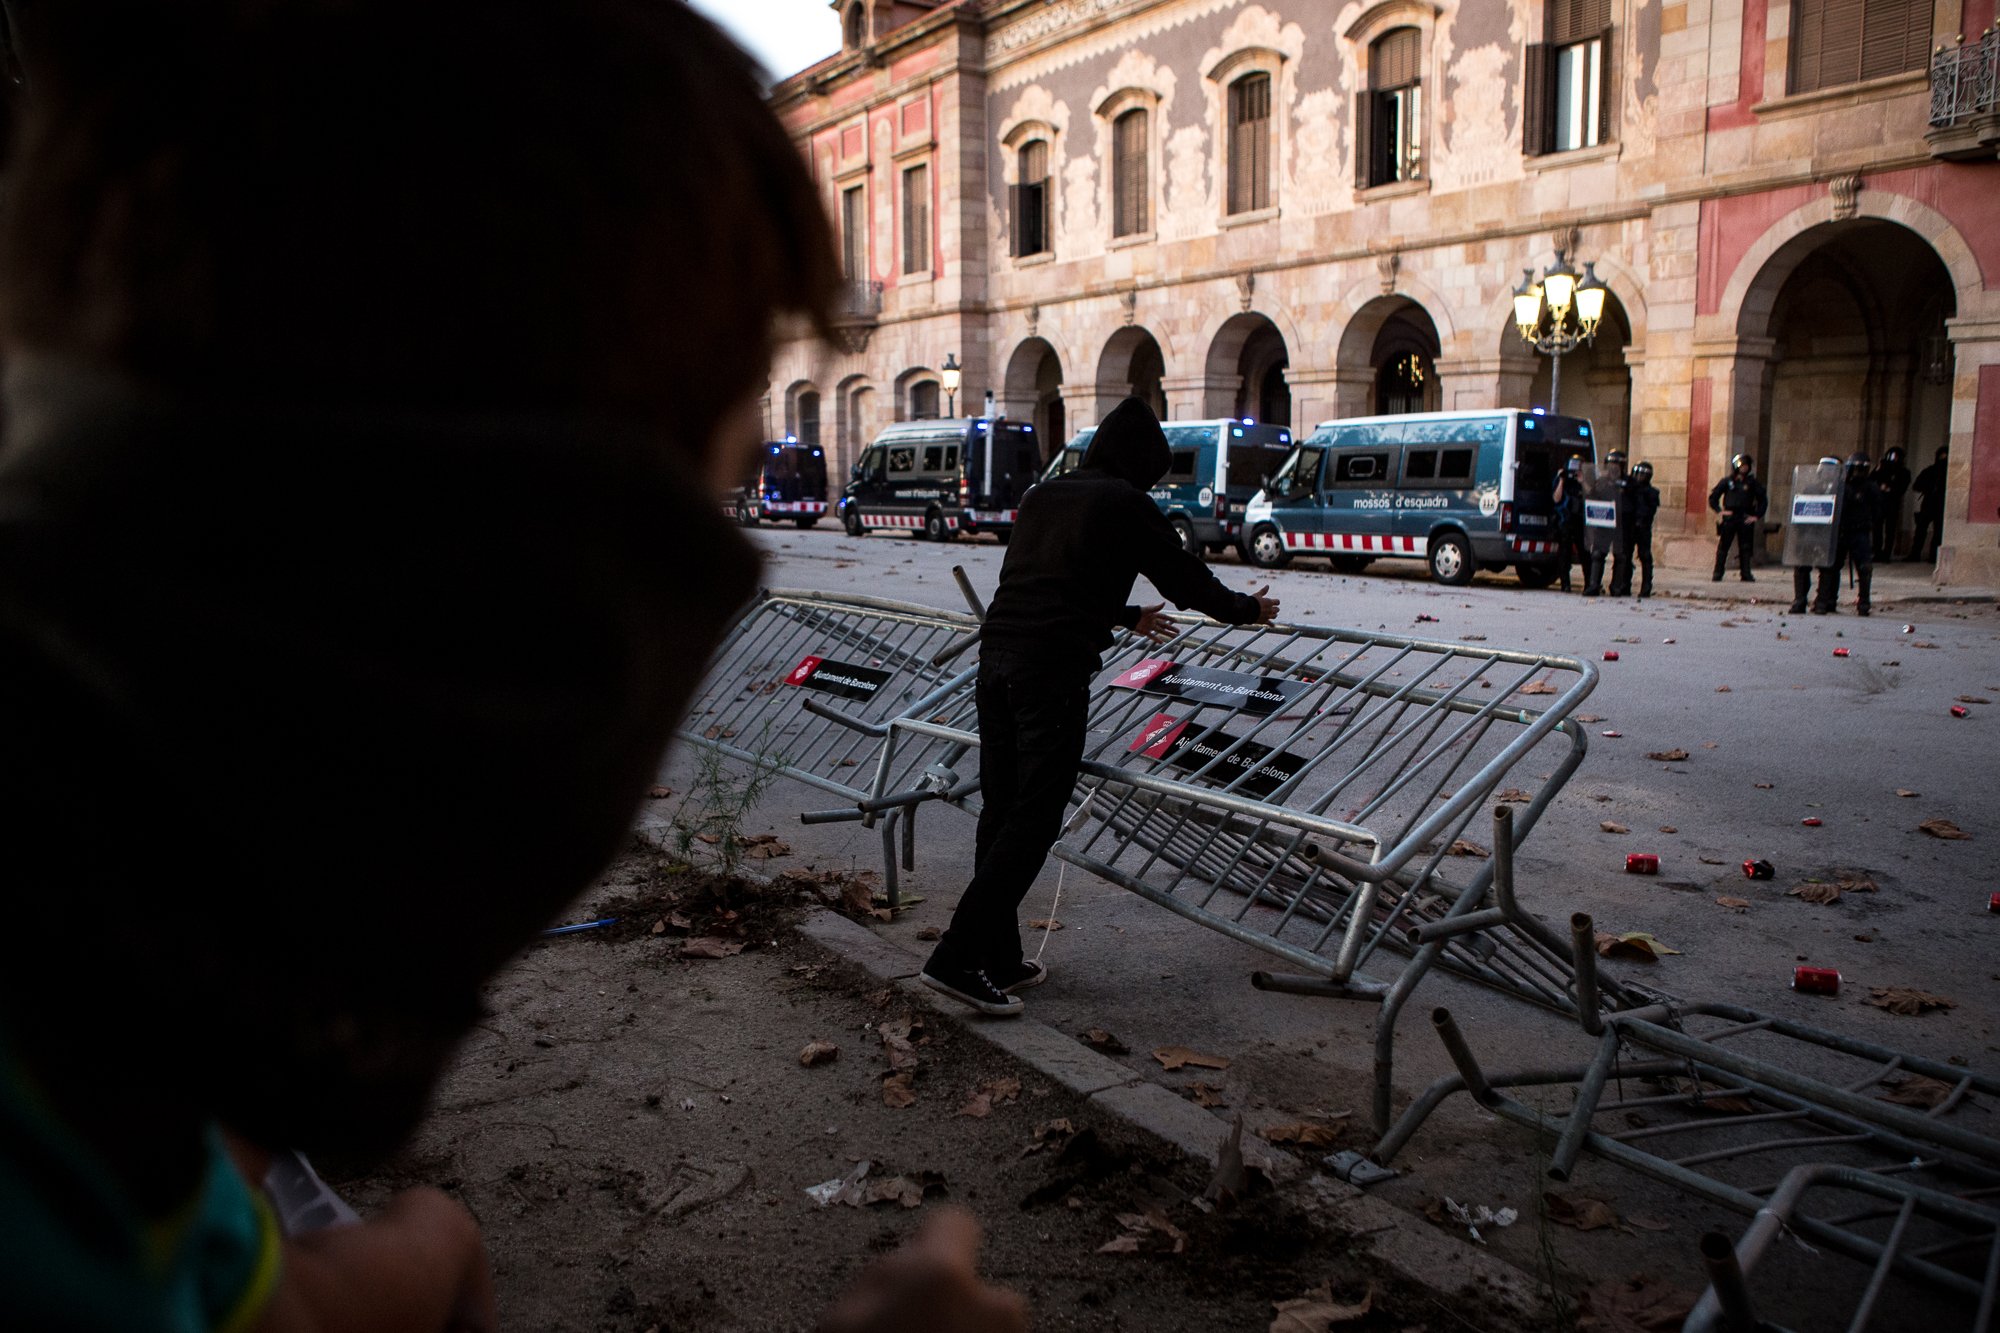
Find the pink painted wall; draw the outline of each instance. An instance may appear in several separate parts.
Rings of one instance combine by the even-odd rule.
[[[1754,194],[1704,200],[1701,205],[1699,266],[1697,278],[1697,312],[1703,315],[1718,314],[1724,288],[1747,252],[1778,220],[1826,192],[1825,185],[1813,184]]]
[[[1909,197],[1939,212],[1955,227],[1972,251],[1985,287],[2000,282],[2000,207],[1996,207],[1996,187],[2000,187],[2000,178],[1990,164],[1940,163],[1863,178],[1866,190],[1882,189]]]
[[[1692,521],[1691,530],[1700,532],[1699,522],[1706,512],[1707,503],[1713,386],[1710,377],[1700,376],[1691,381],[1686,510]]]
[[[1739,83],[1737,101],[1726,106],[1708,108],[1707,127],[1710,132],[1743,127],[1756,122],[1750,108],[1763,100],[1766,68],[1766,48],[1769,0],[1746,0],[1743,18],[1739,62]]]
[[[1967,519],[1972,523],[1985,524],[2000,523],[2000,366],[1988,365],[1980,368],[1977,403],[1974,420],[1974,452],[1971,464]]]

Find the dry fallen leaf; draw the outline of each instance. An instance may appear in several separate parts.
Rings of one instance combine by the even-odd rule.
[[[1920,796],[1920,792],[1905,788],[1898,788],[1894,790],[1896,796],[1902,798],[1915,798]]]
[[[1725,693],[1732,692],[1732,687],[1727,685],[1722,685],[1714,688],[1716,693]]]
[[[1891,1082],[1885,1080],[1883,1086],[1890,1088],[1889,1092],[1881,1095],[1879,1099],[1895,1104],[1930,1110],[1942,1105],[1953,1093],[1953,1085],[1938,1079],[1912,1074]]]
[[[1581,1333],[1670,1333],[1681,1328],[1696,1301],[1694,1296],[1642,1274],[1602,1282],[1580,1295],[1576,1328]]]
[[[680,951],[682,957],[712,959],[720,959],[740,954],[745,948],[745,942],[713,936],[702,936],[683,941]]]
[[[1501,803],[1530,803],[1533,799],[1532,795],[1526,791],[1516,787],[1509,787],[1499,792],[1496,798]]]
[[[1226,1057],[1203,1054],[1184,1046],[1157,1047],[1152,1053],[1167,1071],[1177,1070],[1185,1066],[1219,1070],[1226,1070],[1232,1062]]]
[[[1648,962],[1656,961],[1659,956],[1666,954],[1680,954],[1680,950],[1665,945],[1648,932],[1629,932],[1622,934],[1599,931],[1596,935],[1596,947],[1600,955],[1609,958]]]
[[[1327,1333],[1338,1326],[1352,1323],[1368,1315],[1372,1307],[1373,1291],[1372,1286],[1357,1304],[1336,1301],[1332,1295],[1331,1282],[1326,1282],[1300,1299],[1274,1302],[1275,1315],[1267,1333]]]
[[[1723,865],[1727,864],[1727,860],[1720,858],[1714,858],[1706,856],[1699,856],[1698,859],[1702,864],[1713,865]]]
[[[1678,832],[1677,826],[1667,825],[1663,825],[1659,827],[1659,832],[1663,834],[1674,834]]]
[[[1679,748],[1647,753],[1647,759],[1665,762],[1677,762],[1684,761],[1690,758],[1689,751]]]
[[[918,1059],[912,1038],[913,1024],[907,1019],[896,1022],[880,1024],[877,1029],[882,1042],[885,1056],[892,1070],[912,1070],[918,1065]]]
[[[1764,790],[1770,790],[1774,788],[1774,784],[1766,782],[1759,782],[1753,784],[1757,789]]]
[[[915,937],[918,941],[931,942],[940,939],[942,932],[937,926],[926,926],[918,929],[915,933]]]
[[[799,1061],[803,1066],[812,1067],[837,1060],[840,1048],[832,1041],[816,1040],[807,1044],[799,1053]]]
[[[1933,818],[1920,822],[1919,829],[1933,837],[1945,840],[1967,840],[1972,836],[1964,832],[1951,821],[1940,818]]]
[[[1129,1048],[1114,1034],[1102,1028],[1091,1028],[1078,1035],[1080,1040],[1089,1047],[1102,1053],[1110,1055],[1124,1055],[1129,1053]]]
[[[1971,695],[1961,695],[1956,697],[1955,701],[1961,703],[1985,705],[1991,701],[1983,697]]]
[[[1341,1127],[1337,1125],[1325,1125],[1302,1121],[1274,1125],[1258,1132],[1269,1143],[1284,1145],[1295,1145],[1307,1148],[1329,1148],[1335,1146],[1341,1138]]]
[[[1917,1016],[1935,1010],[1947,1010],[1957,1007],[1957,1002],[1943,996],[1908,987],[1872,987],[1866,1003],[1902,1016]]]
[[[648,795],[649,799],[664,799],[669,798],[674,794],[671,788],[656,784],[649,788]]]
[[[1543,681],[1533,681],[1521,687],[1520,693],[1527,695],[1552,695],[1558,693],[1558,689],[1554,684]]]
[[[1025,923],[1028,928],[1052,932],[1065,929],[1059,919],[1047,918],[1042,919],[1029,919]]]
[[[1197,1080],[1190,1089],[1193,1099],[1198,1106],[1209,1109],[1226,1108],[1228,1104],[1223,1098],[1224,1091],[1222,1087]]]
[[[1186,1245],[1187,1235],[1159,1211],[1155,1209],[1142,1213],[1118,1214],[1118,1221],[1125,1229],[1125,1234],[1099,1247],[1097,1253],[1182,1253]]]
[[[1584,1231],[1588,1231],[1616,1226],[1619,1220],[1611,1205],[1604,1201],[1583,1196],[1566,1196],[1549,1190],[1542,1195],[1550,1222]]]
[[[1717,905],[1736,912],[1747,911],[1751,905],[1749,900],[1736,897],[1719,897],[1714,900]]]
[[[925,1188],[924,1180],[905,1175],[883,1178],[869,1182],[862,1191],[861,1204],[867,1206],[894,1202],[907,1210],[921,1206]]]
[[[1448,849],[1449,854],[1454,856],[1478,858],[1485,858],[1491,855],[1490,850],[1468,839],[1460,838],[1454,840]]]
[[[882,1099],[885,1106],[896,1109],[906,1108],[914,1104],[916,1097],[913,1087],[914,1072],[908,1069],[885,1075],[882,1084]]]
[[[1701,1112],[1720,1115],[1743,1115],[1755,1113],[1759,1108],[1747,1097],[1696,1079],[1680,1079],[1673,1082],[1675,1090],[1691,1098],[1690,1107]]]
[[[890,921],[894,915],[885,907],[879,908],[874,905],[872,887],[858,876],[846,881],[841,888],[840,899],[840,909],[851,916],[869,918],[882,921]]]
[[[1604,720],[1603,715],[1583,714],[1580,713],[1576,715],[1576,720],[1582,723],[1589,724],[1594,724]]]
[[[1600,830],[1606,833],[1624,835],[1630,832],[1628,827],[1614,821],[1605,820],[1600,822]]]

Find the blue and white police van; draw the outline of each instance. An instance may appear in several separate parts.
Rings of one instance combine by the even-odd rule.
[[[932,540],[946,540],[961,532],[991,532],[1003,543],[1010,537],[1022,494],[1038,479],[1043,459],[1032,426],[999,418],[947,418],[897,423],[884,428],[862,454],[838,504],[839,515],[848,534],[859,537],[875,527],[915,531]]]
[[[1377,558],[1423,559],[1437,582],[1460,586],[1481,569],[1498,572],[1512,565],[1525,586],[1544,587],[1560,573],[1552,486],[1570,456],[1596,461],[1592,425],[1585,419],[1506,409],[1374,417],[1323,422],[1299,443],[1245,510],[1240,550],[1246,561],[1267,568],[1280,567],[1300,552],[1326,553],[1339,572],[1357,572]]]
[[[730,495],[724,505],[725,513],[744,526],[755,526],[767,519],[789,519],[802,529],[813,527],[828,510],[826,464],[821,446],[802,444],[789,435],[784,441],[766,443],[758,457],[756,472]]]
[[[1294,443],[1289,429],[1247,419],[1162,422],[1172,458],[1168,472],[1149,493],[1191,554],[1219,552],[1238,544],[1246,508],[1263,484],[1285,461]],[[1061,475],[1078,467],[1095,433],[1094,427],[1079,432],[1052,462],[1044,479]]]

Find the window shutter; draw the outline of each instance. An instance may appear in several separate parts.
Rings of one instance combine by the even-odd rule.
[[[1135,109],[1123,113],[1113,124],[1114,164],[1114,235],[1122,236],[1144,233],[1149,227],[1149,170],[1148,155],[1149,117],[1147,112]]]
[[[1355,185],[1358,190],[1365,190],[1373,184],[1375,140],[1373,117],[1375,94],[1364,91],[1356,94],[1355,103],[1353,144],[1354,148]]]
[[[1009,187],[1009,203],[1008,216],[1011,222],[1009,242],[1009,257],[1018,258],[1023,255],[1023,234],[1026,223],[1023,208],[1023,190],[1021,184],[1017,183]]]
[[[1421,54],[1421,32],[1413,27],[1403,27],[1392,30],[1373,43],[1370,49],[1370,87],[1378,91],[1397,88],[1416,82],[1420,76]]]
[[[1600,49],[1598,143],[1603,144],[1612,142],[1616,121],[1616,110],[1619,99],[1617,52],[1617,30],[1608,28],[1602,33]]]
[[[1797,0],[1792,92],[1806,92],[1859,80],[1860,74],[1865,0]]]
[[[1928,63],[1931,31],[1931,0],[1863,0],[1863,39],[1858,77],[1865,80],[1925,67]]]
[[[1525,48],[1522,98],[1523,120],[1523,153],[1528,156],[1544,155],[1551,150],[1554,84],[1551,71],[1553,47],[1547,44],[1530,44]]]

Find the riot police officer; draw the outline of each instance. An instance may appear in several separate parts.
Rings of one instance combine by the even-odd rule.
[[[1560,586],[1563,593],[1572,591],[1571,565],[1580,561],[1587,565],[1583,536],[1581,457],[1572,454],[1566,461],[1553,486],[1552,497],[1560,566]]]
[[[1898,445],[1886,450],[1879,465],[1874,469],[1873,478],[1880,502],[1879,511],[1872,539],[1872,552],[1885,562],[1893,560],[1899,534],[1900,521],[1904,499],[1911,485],[1912,475],[1904,461],[1904,449]]]
[[[1767,509],[1769,495],[1755,476],[1753,462],[1748,455],[1739,453],[1731,459],[1731,473],[1710,491],[1709,502],[1711,510],[1719,513],[1717,546],[1712,581],[1721,581],[1733,541],[1737,546],[1742,581],[1755,581],[1752,571],[1752,545],[1759,523]]]
[[[1583,524],[1586,558],[1583,596],[1596,597],[1604,590],[1605,566],[1609,558],[1612,569],[1611,592],[1618,596],[1621,579],[1628,592],[1631,572],[1630,559],[1623,540],[1622,518],[1626,505],[1625,453],[1615,448],[1604,455],[1604,465],[1585,478],[1582,495]]]
[[[1653,466],[1643,461],[1632,466],[1626,489],[1626,500],[1621,516],[1627,560],[1623,585],[1614,579],[1613,594],[1620,596],[1629,594],[1632,563],[1636,563],[1640,573],[1639,599],[1653,596],[1653,570],[1652,531],[1661,500],[1659,491],[1652,484]]]
[[[1851,563],[1857,584],[1857,615],[1870,616],[1873,557],[1871,537],[1879,514],[1880,494],[1869,476],[1871,464],[1867,454],[1857,451],[1848,458],[1844,469],[1831,562],[1819,568],[1819,587],[1810,607],[1811,614],[1836,614],[1841,571]],[[1811,580],[1811,567],[1802,565],[1794,569],[1794,598],[1790,611],[1795,614],[1806,609],[1805,595]]]

